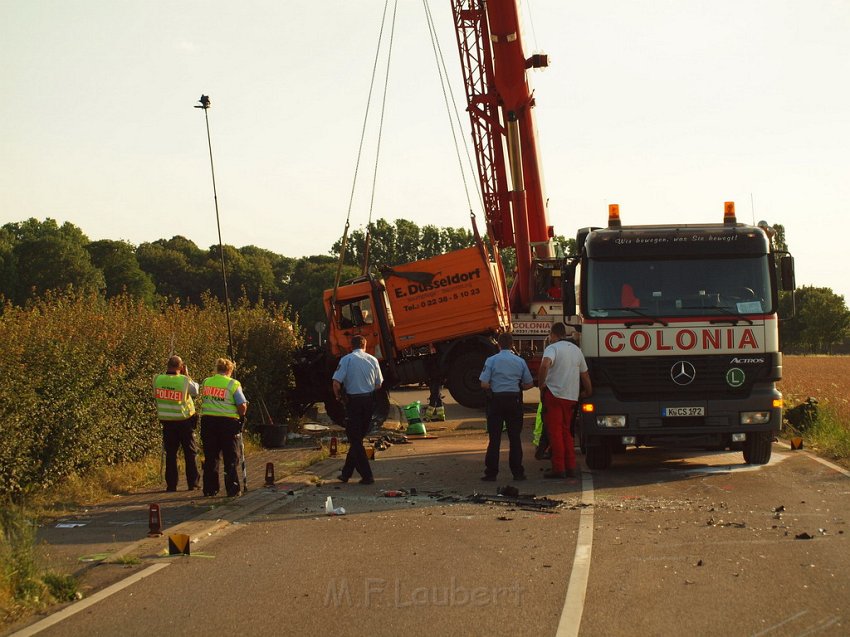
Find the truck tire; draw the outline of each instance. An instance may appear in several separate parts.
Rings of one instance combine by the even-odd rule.
[[[743,444],[743,455],[745,463],[750,464],[765,464],[770,461],[772,450],[772,442],[773,436],[771,432],[755,432],[748,434]]]
[[[610,467],[612,460],[612,453],[611,448],[603,439],[602,443],[595,446],[587,446],[585,454],[585,460],[588,466],[592,470],[604,470]]]
[[[468,351],[460,355],[449,364],[447,376],[447,387],[454,400],[459,404],[468,408],[484,408],[486,396],[479,380],[487,355],[484,351],[475,351]]]
[[[345,409],[343,403],[332,397],[329,399],[324,401],[325,410],[328,416],[336,425],[344,427],[345,421]]]
[[[376,401],[375,406],[370,424],[370,432],[381,429],[388,416],[390,407],[388,391],[379,388],[376,393]],[[326,413],[335,424],[342,427],[345,427],[345,407],[341,402],[332,398],[324,402]]]
[[[370,425],[370,434],[381,429],[389,414],[390,407],[389,394],[384,388],[377,390],[375,395],[376,401]]]

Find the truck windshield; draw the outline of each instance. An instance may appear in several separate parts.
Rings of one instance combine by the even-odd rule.
[[[592,259],[588,261],[582,297],[583,308],[589,317],[604,318],[616,318],[646,315],[654,318],[687,316],[716,318],[721,315],[735,316],[771,313],[774,307],[768,255],[754,255],[745,257],[653,260],[637,259],[622,260],[612,259]]]

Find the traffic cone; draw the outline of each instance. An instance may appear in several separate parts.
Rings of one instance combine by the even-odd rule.
[[[265,472],[265,486],[270,487],[274,486],[275,482],[274,466],[274,462],[267,462]]]
[[[148,537],[157,537],[162,535],[162,521],[160,508],[160,504],[149,504],[149,530]]]
[[[803,450],[803,437],[792,437],[790,440],[792,450]]]

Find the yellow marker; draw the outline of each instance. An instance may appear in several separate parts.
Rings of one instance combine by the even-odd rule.
[[[187,534],[174,534],[169,536],[168,541],[168,551],[169,555],[190,555],[190,536]]]

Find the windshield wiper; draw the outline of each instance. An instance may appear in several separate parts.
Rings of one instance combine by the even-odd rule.
[[[680,309],[697,310],[712,310],[729,313],[727,317],[713,319],[708,322],[711,324],[715,324],[729,322],[736,326],[740,322],[745,322],[751,325],[755,324],[752,320],[739,312],[734,308],[727,306],[708,306],[704,307],[700,306],[687,306]]]
[[[626,327],[631,327],[637,325],[651,325],[655,323],[659,323],[665,327],[666,327],[670,324],[663,319],[634,308],[628,307],[610,307],[606,308],[594,308],[595,310],[610,311],[622,311],[631,312],[648,320],[646,321],[626,321],[625,323]]]

